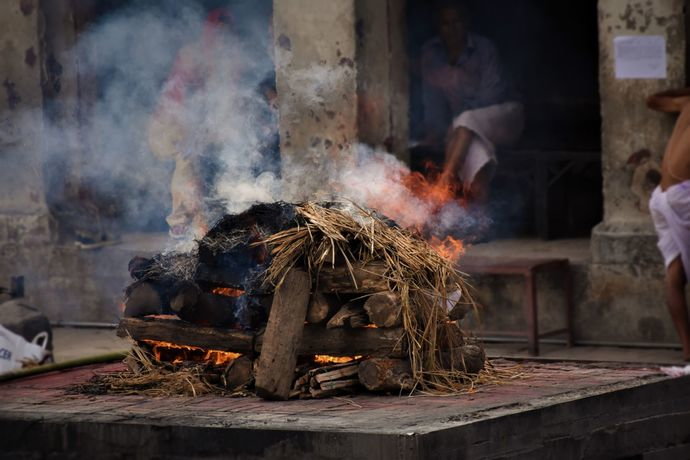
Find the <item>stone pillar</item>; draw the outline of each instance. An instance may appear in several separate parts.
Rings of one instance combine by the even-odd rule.
[[[405,161],[409,161],[409,154],[407,148],[409,129],[409,88],[407,58],[405,43],[405,2],[398,0],[356,0],[357,24],[357,56],[359,111],[359,139],[366,144],[377,147],[383,147]]]
[[[44,192],[41,156],[42,105],[39,14],[38,0],[7,0],[0,3],[0,153],[1,157],[0,178],[0,253],[2,265],[16,256],[17,245],[29,242],[44,241],[50,237]]]
[[[280,117],[279,126],[286,198],[294,200],[308,199],[321,191],[327,191],[328,173],[352,160],[357,141],[357,88],[355,10],[355,0],[275,0],[274,5],[274,28],[276,79]]]
[[[652,2],[633,0],[599,0],[600,80],[602,123],[602,163],[604,183],[604,221],[594,229],[592,241],[593,261],[599,264],[638,264],[651,262],[656,266],[660,259],[655,246],[656,239],[646,204],[647,196],[641,196],[632,186],[635,163],[629,161],[632,154],[646,148],[653,154],[650,160],[659,163],[672,130],[675,117],[650,111],[645,104],[645,97],[659,90],[685,86],[685,32],[683,0],[656,0]],[[621,35],[663,35],[667,40],[667,79],[615,79],[613,39]],[[651,185],[647,184],[646,193],[651,192]]]
[[[274,26],[276,77],[280,115],[281,154],[286,187],[285,198],[300,200],[328,191],[329,173],[336,171],[354,159],[353,150],[359,142],[388,149],[403,160],[407,160],[408,116],[408,84],[405,42],[405,2],[398,0],[283,0],[274,2]]]
[[[586,286],[575,291],[577,308],[575,319],[577,339],[607,342],[674,344],[678,339],[664,303],[663,263],[656,246],[656,238],[646,203],[653,187],[651,181],[646,181],[643,168],[659,164],[675,121],[674,116],[653,112],[646,107],[645,100],[648,95],[661,90],[685,85],[685,46],[683,0],[599,0],[600,88],[602,119],[602,168],[604,183],[604,220],[594,230],[592,236],[592,263],[588,268]],[[622,35],[662,35],[666,38],[667,79],[615,79],[614,38]],[[647,148],[652,155],[647,158],[633,154]]]

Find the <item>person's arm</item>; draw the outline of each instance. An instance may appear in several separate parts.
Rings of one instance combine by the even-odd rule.
[[[651,109],[658,111],[670,113],[678,113],[682,111],[684,106],[690,103],[690,88],[685,88],[681,89],[677,89],[669,90],[657,93],[647,98],[647,106]]]

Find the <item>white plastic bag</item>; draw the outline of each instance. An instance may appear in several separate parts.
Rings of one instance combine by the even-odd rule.
[[[45,348],[47,340],[39,333],[32,344],[19,335],[0,325],[0,374],[22,368],[24,362],[33,362],[38,363],[42,362],[49,353]]]

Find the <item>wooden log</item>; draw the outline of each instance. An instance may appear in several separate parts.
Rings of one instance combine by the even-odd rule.
[[[231,297],[204,292],[200,292],[196,302],[192,305],[185,305],[177,314],[181,319],[198,325],[218,327],[233,326],[237,324],[238,320],[235,314],[235,305],[237,301],[237,297]]]
[[[302,339],[305,319],[309,302],[311,283],[309,275],[302,270],[292,269],[286,275],[284,281],[275,292],[274,298],[264,336],[261,352],[256,371],[255,387],[258,395],[264,398],[284,400],[288,399],[293,382],[300,343]]]
[[[240,353],[254,353],[255,336],[250,332],[194,325],[185,321],[153,318],[122,318],[117,331],[118,337],[130,337],[135,340],[150,340],[161,341],[221,351],[230,351]]]
[[[306,319],[311,324],[319,324],[324,322],[331,318],[339,309],[340,303],[336,295],[314,292],[311,297]]]
[[[469,344],[454,348],[441,354],[441,362],[444,367],[448,369],[452,369],[471,374],[476,374],[483,369],[486,361],[486,356],[483,348],[474,344]]]
[[[317,282],[316,290],[320,292],[359,293],[370,293],[388,290],[388,279],[384,276],[387,270],[387,268],[383,262],[371,262],[364,265],[360,263],[354,263],[352,273],[346,265],[333,267],[325,266],[320,270]]]
[[[184,310],[192,310],[196,306],[202,291],[196,283],[189,281],[184,281],[177,284],[174,289],[176,291],[175,295],[171,297],[170,305],[172,310],[179,315]]]
[[[402,307],[399,295],[390,291],[384,291],[370,295],[364,305],[364,309],[367,313],[370,321],[378,327],[388,328],[389,327],[396,327],[402,325]]]
[[[460,327],[459,322],[455,321],[440,323],[437,329],[437,347],[442,350],[449,350],[453,348],[459,347],[465,344],[465,338],[461,328]]]
[[[249,383],[253,375],[253,361],[249,358],[245,356],[241,356],[230,363],[225,370],[223,374],[225,386],[229,389],[234,390]]]
[[[326,326],[329,329],[348,326],[351,327],[362,327],[368,324],[368,318],[360,301],[351,301],[342,306],[328,322]]]
[[[129,293],[125,301],[124,317],[138,317],[155,314],[161,314],[162,310],[162,303],[160,295],[151,283],[145,282],[137,282],[128,289]]]
[[[261,352],[264,337],[263,333],[255,334],[251,332],[222,328],[198,326],[179,320],[148,318],[122,318],[116,334],[121,337],[130,337],[135,340],[148,340],[163,341],[209,349],[242,353]],[[307,325],[304,329],[302,340],[298,354],[305,356],[321,355],[340,356],[352,356],[356,355],[402,357],[407,356],[403,347],[403,328],[361,328],[357,329],[339,328],[329,330],[319,325]]]
[[[410,364],[407,360],[379,358],[373,358],[362,362],[359,366],[358,374],[360,382],[370,391],[410,391],[414,388],[414,383],[412,371]]]

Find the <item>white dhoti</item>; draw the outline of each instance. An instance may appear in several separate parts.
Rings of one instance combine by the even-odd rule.
[[[475,136],[470,145],[463,165],[458,177],[464,182],[472,182],[476,174],[485,166],[489,164],[497,164],[496,152],[496,146],[508,146],[518,141],[524,127],[524,109],[522,104],[518,102],[507,102],[477,109],[467,110],[456,117],[453,121],[453,128],[465,127],[474,132]]]
[[[653,191],[649,204],[650,210],[658,237],[658,246],[662,254],[666,267],[680,255],[686,274],[690,271],[690,180],[669,187],[663,192],[659,186]]]

